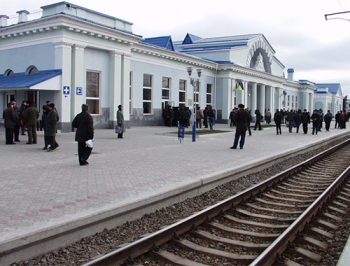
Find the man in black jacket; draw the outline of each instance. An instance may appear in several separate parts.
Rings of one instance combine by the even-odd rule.
[[[307,134],[308,130],[308,124],[310,124],[310,119],[311,121],[310,115],[307,111],[307,109],[304,109],[304,111],[301,115],[301,122],[303,125],[303,130],[304,134]]]
[[[15,125],[16,121],[16,115],[13,108],[13,104],[12,103],[8,103],[7,108],[4,109],[3,112],[4,123],[6,139],[6,144],[17,144],[13,141]]]
[[[239,138],[240,140],[239,145],[242,150],[245,142],[245,138],[247,129],[247,123],[249,123],[249,114],[248,112],[244,110],[244,106],[243,104],[239,104],[238,106],[239,110],[236,113],[235,119],[236,123],[236,130],[234,142],[232,147],[229,148],[232,149],[237,149]]]
[[[93,140],[94,136],[93,120],[91,115],[87,112],[89,107],[87,104],[83,104],[82,107],[82,112],[77,115],[76,116],[72,122],[72,127],[77,128],[76,132],[75,139],[78,143],[78,150],[79,164],[81,165],[85,165],[89,164],[88,161],[87,161],[91,153],[93,147],[89,147],[86,143],[86,141],[91,140]]]

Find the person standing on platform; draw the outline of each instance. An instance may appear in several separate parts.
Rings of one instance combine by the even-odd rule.
[[[318,111],[319,118],[320,116],[319,122],[319,124],[318,131],[320,131],[321,133],[323,124],[324,116],[323,111],[324,110],[320,109]]]
[[[301,122],[301,111],[299,108],[298,112],[297,110],[294,116],[294,122],[296,126],[296,133],[300,132],[299,131],[299,129]]]
[[[39,110],[35,107],[35,103],[33,102],[29,102],[29,107],[27,108],[26,109],[24,113],[24,122],[27,127],[28,139],[27,143],[25,144],[37,144],[37,132],[36,128],[39,116]]]
[[[213,109],[212,106],[209,106],[209,108],[207,112],[208,117],[209,121],[210,130],[213,130],[213,126],[215,125],[215,114]]]
[[[303,133],[306,134],[307,134],[308,130],[308,124],[310,124],[310,118],[311,120],[309,113],[308,114],[307,109],[304,109],[303,113],[301,115],[301,122],[303,125]]]
[[[265,119],[267,124],[270,124],[271,122],[271,117],[272,117],[271,113],[269,109],[267,109],[267,111],[265,113]]]
[[[20,142],[19,138],[20,126],[21,128],[20,121],[21,113],[20,108],[16,106],[16,101],[12,101],[13,109],[15,113],[16,117],[15,123],[14,136],[15,142]]]
[[[312,135],[314,135],[315,132],[317,136],[318,132],[319,126],[319,121],[320,117],[317,110],[314,110],[313,114],[312,114],[311,118],[313,125]]]
[[[335,130],[337,128],[339,128],[339,120],[340,112],[339,110],[335,116],[335,128],[334,126]]]
[[[17,144],[13,141],[14,137],[14,132],[16,119],[16,115],[13,109],[13,105],[12,103],[8,103],[7,108],[6,107],[3,111],[3,115],[5,131],[6,144],[10,145],[11,144]]]
[[[230,127],[235,127],[235,116],[236,110],[234,107],[230,113],[229,117],[230,121]]]
[[[326,131],[330,132],[329,131],[330,127],[330,124],[332,120],[332,113],[331,115],[330,110],[328,110],[326,114],[324,116],[325,127]]]
[[[120,105],[118,106],[117,117],[117,123],[118,125],[121,129],[121,133],[118,133],[118,138],[123,138],[123,133],[125,132],[124,119],[122,111],[123,107],[124,106]]]
[[[46,132],[47,142],[50,147],[47,151],[50,152],[54,151],[59,145],[57,143],[55,138],[57,131],[57,123],[59,119],[58,116],[57,112],[55,109],[55,105],[54,103],[50,103],[48,106],[48,113],[46,119]]]
[[[72,124],[73,128],[77,128],[75,136],[75,141],[79,142],[78,143],[78,157],[79,163],[81,166],[89,164],[87,160],[91,154],[92,150],[86,143],[86,141],[95,139],[94,138],[94,134],[93,121],[92,117],[88,112],[89,106],[86,104],[82,104],[82,112],[75,116],[75,117],[72,122]]]
[[[256,109],[255,112],[256,118],[254,130],[256,130],[258,128],[260,130],[262,130],[261,126],[261,122],[262,116],[259,109]]]
[[[288,112],[287,116],[287,120],[289,124],[288,127],[289,125],[289,133],[292,133],[292,129],[294,124],[294,118],[295,114],[294,114],[293,110],[292,110]]]
[[[280,134],[280,135],[282,134],[281,129],[281,124],[283,119],[283,115],[277,108],[276,111],[274,115],[274,120],[276,127],[276,131],[277,135]]]
[[[245,138],[247,129],[247,123],[249,123],[249,113],[244,110],[244,106],[243,104],[239,104],[238,107],[239,109],[236,114],[236,131],[233,146],[229,148],[232,149],[237,149],[238,143],[239,142],[240,149],[244,149],[243,148],[245,142]],[[240,138],[240,143],[239,141]]]
[[[26,110],[27,106],[27,101],[24,100],[23,102],[22,100],[22,104],[20,108],[20,119],[21,123],[20,121],[21,125],[21,135],[26,135],[25,132],[26,128],[23,117],[24,115],[24,111]]]
[[[196,128],[202,128],[202,124],[201,121],[203,118],[203,114],[199,106],[198,105],[196,112]]]
[[[42,118],[42,127],[44,131],[44,146],[43,150],[47,150],[48,148],[48,140],[46,132],[47,121],[47,117],[49,112],[49,106],[45,104],[44,106],[43,104],[42,111],[43,109]]]
[[[248,129],[249,136],[252,136],[251,127],[252,117],[250,113],[250,109],[249,108],[245,108],[245,110],[248,114],[247,131]],[[236,111],[237,113],[237,108]]]
[[[203,115],[204,119],[203,117],[203,122],[204,128],[208,128],[208,117],[207,113],[208,111],[208,107],[205,107],[204,112],[203,110]]]

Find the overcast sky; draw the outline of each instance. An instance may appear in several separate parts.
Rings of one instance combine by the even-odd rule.
[[[125,20],[133,23],[133,33],[146,37],[166,36],[171,35],[173,41],[183,40],[187,32],[202,37],[235,36],[233,35],[263,33],[275,51],[275,55],[285,67],[286,77],[288,68],[294,68],[294,80],[306,79],[316,83],[340,83],[344,95],[350,94],[350,14],[328,16],[329,20],[325,21],[325,14],[350,11],[350,0],[231,0],[179,0],[175,1],[159,0],[102,0],[98,1],[86,0],[73,0],[68,2]],[[18,10],[37,11],[42,6],[58,2],[53,0],[1,0],[0,7],[0,14],[15,17]]]

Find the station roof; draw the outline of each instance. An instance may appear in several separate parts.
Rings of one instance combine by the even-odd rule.
[[[40,71],[34,74],[19,73],[15,73],[12,75],[7,76],[5,75],[0,75],[0,90],[9,89],[17,89],[15,90],[24,89],[32,89],[57,90],[56,81],[58,77],[62,74],[62,70],[58,69],[48,70]]]

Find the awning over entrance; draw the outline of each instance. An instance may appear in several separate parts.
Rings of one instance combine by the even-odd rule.
[[[32,74],[18,73],[8,76],[0,75],[0,91],[5,90],[61,90],[61,78],[62,70],[53,69],[55,70],[49,70],[39,71],[39,73]]]

